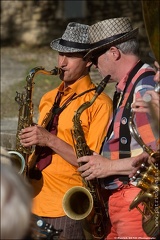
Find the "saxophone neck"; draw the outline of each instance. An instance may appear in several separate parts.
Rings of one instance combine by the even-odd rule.
[[[62,71],[60,68],[56,67],[53,69],[49,71],[47,70],[42,66],[37,66],[39,67],[36,67],[30,70],[30,71],[26,79],[27,82],[32,82],[32,81],[36,74],[41,74],[39,73],[46,75],[59,75]]]
[[[73,129],[71,132],[73,140],[74,147],[77,157],[81,157],[87,155],[92,155],[93,153],[87,144],[82,126],[81,127],[81,122],[80,117],[84,110],[88,108],[93,104],[96,99],[101,93],[103,91],[111,76],[109,75],[105,77],[96,88],[94,95],[91,100],[83,103],[77,110],[74,115],[73,120],[72,118],[73,124]]]
[[[75,114],[75,117],[77,114],[80,118],[80,116],[84,110],[90,107],[101,93],[102,93],[106,86],[111,76],[109,75],[107,75],[99,84],[96,88],[94,95],[91,100],[84,103],[79,107]]]
[[[96,90],[95,94],[96,96],[100,95],[105,88],[111,77],[111,75],[107,75],[100,83],[97,87]]]

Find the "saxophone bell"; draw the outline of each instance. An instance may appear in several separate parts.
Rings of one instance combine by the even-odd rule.
[[[63,200],[63,209],[67,216],[75,220],[79,220],[86,219],[89,225],[89,236],[87,235],[87,239],[97,239],[102,240],[106,234],[107,229],[106,224],[108,222],[107,209],[101,194],[100,193],[100,188],[99,183],[96,179],[92,181],[87,181],[82,178],[84,185],[84,187],[77,186],[70,189],[65,193]],[[74,147],[77,158],[88,155],[92,155],[93,153],[87,144],[84,134],[83,127],[82,129],[80,117],[84,110],[90,107],[101,93],[103,91],[111,76],[109,75],[102,80],[96,88],[96,90],[91,100],[83,103],[77,110],[74,115],[72,120],[73,122],[73,128],[71,132],[72,134]]]
[[[93,208],[93,198],[90,192],[85,188],[80,186],[77,186],[73,187],[66,192],[63,198],[62,205],[63,205],[63,209],[67,216],[72,219],[77,220],[81,220],[86,218],[91,212]]]
[[[16,151],[11,151],[7,152],[11,155],[11,161],[12,165],[18,173],[18,174],[22,174],[24,172],[25,168],[25,160],[22,154]]]

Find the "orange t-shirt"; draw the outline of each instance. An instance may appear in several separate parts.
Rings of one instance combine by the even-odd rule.
[[[33,201],[33,213],[40,216],[47,217],[59,217],[65,215],[62,205],[62,201],[63,197],[67,190],[74,186],[82,186],[82,179],[76,167],[69,163],[58,154],[54,154],[52,157],[52,163],[48,166],[42,171],[42,176],[43,176],[41,180],[31,180],[34,190],[35,195]],[[110,116],[112,112],[112,101],[106,94],[102,93],[95,101],[90,107],[83,111],[80,118],[82,122],[81,123],[85,136],[86,141],[89,147],[94,151],[99,152],[101,145],[106,133],[106,129]],[[79,97],[71,102],[61,113],[59,117],[58,127],[58,131],[57,136],[69,144],[73,146],[73,141],[71,133],[71,129],[73,128],[73,122],[72,120],[76,110],[85,102],[91,100],[93,96],[95,91],[93,90]],[[91,82],[89,75],[88,75],[77,81],[64,90],[64,94],[61,101],[60,106],[62,106],[67,99],[74,93],[79,94],[96,86]],[[63,81],[62,84],[57,88],[47,93],[42,97],[39,108],[40,112],[39,123],[40,124],[45,116],[52,106],[56,96],[58,89],[60,92],[63,87]]]

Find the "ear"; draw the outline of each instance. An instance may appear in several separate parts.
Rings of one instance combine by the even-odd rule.
[[[112,56],[114,59],[114,60],[118,60],[120,58],[121,54],[118,48],[113,46],[110,48],[110,52]]]
[[[91,60],[88,60],[87,65],[86,63],[86,67],[91,67],[92,63],[93,64]],[[87,60],[86,59],[86,61],[87,61]]]

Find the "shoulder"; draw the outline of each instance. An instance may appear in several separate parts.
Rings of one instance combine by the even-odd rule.
[[[142,67],[138,72],[137,74],[137,78],[141,77],[139,78],[141,78],[141,82],[145,82],[152,81],[150,82],[154,81],[153,79],[155,74],[155,70],[149,65],[145,63]]]
[[[155,72],[153,68],[149,65],[148,64],[144,64],[138,73],[137,79],[138,78],[140,77],[140,81],[137,82],[139,83],[137,83],[135,88],[135,92],[141,91],[143,88],[144,92],[146,90],[151,90],[155,87],[155,83],[154,78]]]
[[[57,93],[57,89],[58,88],[54,89],[50,91],[49,91],[42,96],[41,101],[43,100],[47,100],[48,99],[49,100],[55,98],[55,97]]]
[[[135,92],[141,91],[141,90],[145,91],[149,90],[153,90],[155,86],[154,76],[152,75],[153,76],[148,76],[144,78],[143,78],[137,83],[135,88]]]
[[[92,111],[100,111],[104,113],[105,114],[111,114],[112,112],[113,105],[112,100],[107,94],[103,92],[103,93],[100,94],[95,101],[92,108]]]
[[[97,105],[104,105],[102,104],[109,105],[107,104],[111,105],[110,104],[112,105],[112,99],[108,96],[110,95],[108,95],[104,92],[103,92],[99,95],[98,95],[94,103]],[[93,99],[95,95],[95,90],[89,92],[84,96],[86,97],[84,97],[86,101],[91,101],[91,99]]]
[[[103,91],[97,98],[97,103],[101,104],[105,103],[103,104],[112,104],[112,99],[109,97],[110,96],[105,93]]]

